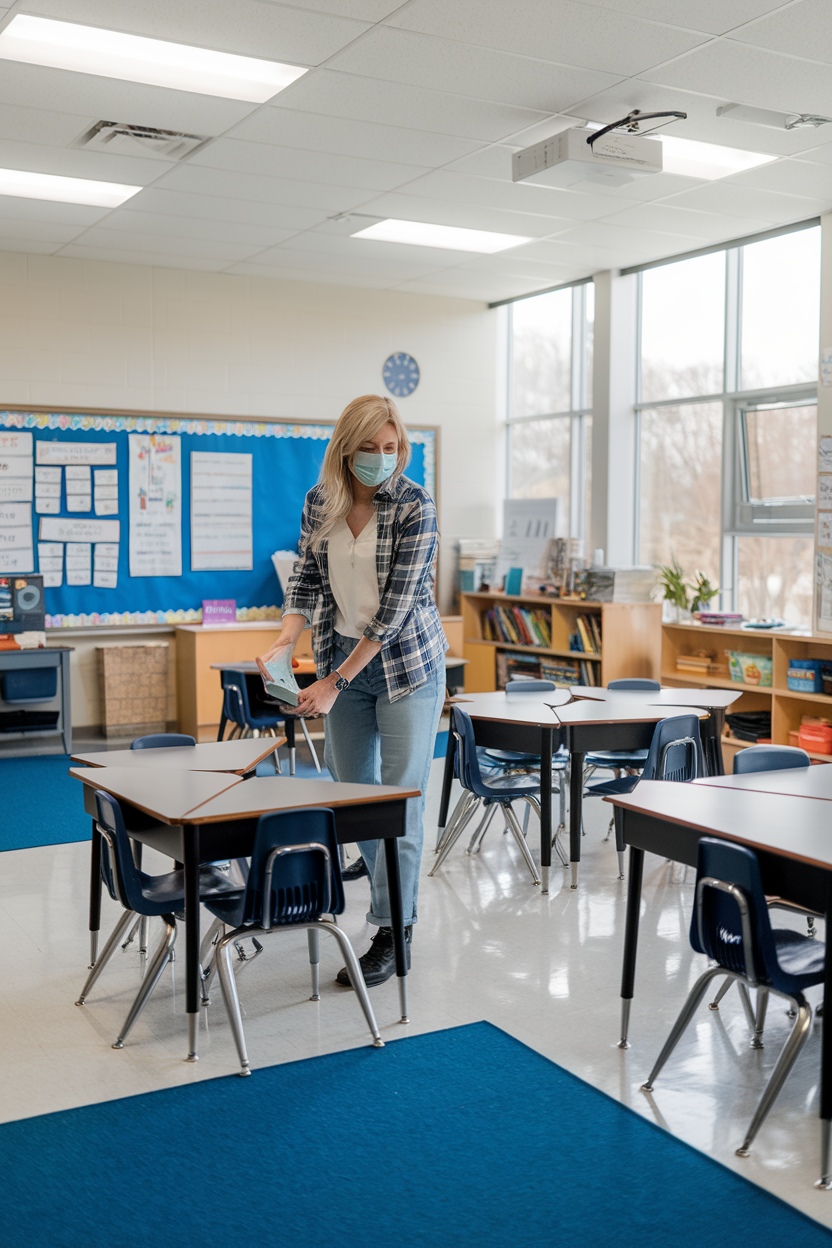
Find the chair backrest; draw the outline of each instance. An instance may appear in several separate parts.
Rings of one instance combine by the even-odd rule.
[[[483,782],[478,760],[474,732],[470,715],[457,705],[453,709],[451,728],[457,740],[456,757],[456,766],[459,780],[464,788],[481,797],[487,790]]]
[[[283,717],[270,707],[256,709],[252,707],[247,677],[247,673],[235,670],[225,670],[220,673],[223,690],[223,713],[229,721],[243,728],[268,726],[280,722]],[[258,675],[254,680],[261,681]]]
[[[775,745],[758,745],[741,749],[735,753],[733,761],[733,774],[741,774],[807,767],[811,765],[811,760],[808,754],[801,748]]]
[[[523,679],[506,682],[505,691],[507,693],[544,692],[553,690],[557,687],[554,681],[538,679]]]
[[[698,719],[695,715],[687,714],[667,718],[657,723],[642,773],[642,779],[675,781],[682,782],[690,781],[705,773],[704,760]]]
[[[98,824],[107,836],[102,836],[101,857],[101,871],[102,879],[111,897],[127,908],[142,914],[144,897],[142,885],[150,879],[136,867],[119,802],[105,791],[95,791]]]
[[[321,914],[341,914],[344,909],[344,897],[333,811],[325,808],[306,808],[263,815],[258,820],[245,899],[244,923],[257,923],[266,928],[308,922],[319,918]]]
[[[690,942],[693,950],[704,954],[726,968],[744,975],[753,983],[760,982],[778,987],[779,969],[766,901],[756,854],[746,847],[718,839],[705,837],[698,844],[696,892],[690,931]]]
[[[608,681],[607,690],[628,691],[659,691],[661,688],[660,682],[646,678],[623,678],[615,680]]]
[[[188,734],[172,733],[159,733],[146,735],[135,739],[132,743],[130,748],[134,750],[155,748],[196,746],[196,740]]]

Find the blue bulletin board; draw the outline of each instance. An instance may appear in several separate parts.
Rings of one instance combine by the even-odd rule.
[[[0,412],[0,428],[31,431],[36,441],[116,443],[120,532],[117,588],[111,589],[66,585],[45,589],[46,627],[106,626],[200,622],[203,599],[236,599],[238,621],[276,618],[283,596],[270,558],[273,551],[296,549],[304,495],[317,481],[332,425],[274,422],[240,422],[220,419],[8,410]],[[182,540],[182,575],[178,577],[130,577],[129,570],[128,434],[132,433],[175,434],[181,438]],[[252,453],[253,533],[253,569],[249,571],[190,571],[191,451],[245,452]],[[414,454],[406,475],[436,496],[436,429],[409,429]],[[80,518],[66,510],[66,493],[63,485],[60,516],[71,520]],[[39,517],[32,510],[37,550]]]

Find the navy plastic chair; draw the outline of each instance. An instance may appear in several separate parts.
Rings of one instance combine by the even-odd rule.
[[[690,931],[691,948],[716,962],[698,978],[642,1090],[652,1092],[656,1079],[688,1025],[714,977],[725,974],[758,991],[758,1019],[764,1015],[769,993],[787,998],[796,1012],[796,1019],[736,1155],[745,1156],[782,1087],[809,1034],[813,1013],[804,995],[806,989],[824,982],[825,945],[791,930],[772,928],[756,855],[746,847],[713,838],[699,840],[695,902]]]
[[[532,772],[509,774],[502,771],[490,774],[483,774],[475,742],[471,717],[457,705],[452,708],[451,730],[456,740],[456,759],[459,777],[466,800],[462,808],[458,806],[438,845],[436,861],[428,874],[434,875],[480,806],[484,805],[490,816],[489,807],[502,809],[508,829],[514,837],[535,884],[541,883],[537,869],[512,806],[514,800],[524,800],[540,815],[539,797],[540,785],[539,774]],[[474,843],[485,834],[477,830],[468,851],[474,853]]]
[[[180,869],[158,876],[150,876],[137,867],[119,803],[107,792],[95,791],[97,813],[96,832],[102,839],[101,872],[103,882],[112,899],[120,903],[124,910],[100,956],[93,965],[76,1004],[83,1007],[91,990],[116,948],[123,933],[136,915],[148,918],[158,916],[163,919],[165,931],[145,973],[139,992],[112,1047],[121,1048],[170,960],[176,937],[175,912],[184,909],[184,871]],[[206,873],[203,867],[200,890],[201,898],[240,893],[219,873]]]
[[[667,718],[658,722],[640,775],[629,775],[590,785],[586,792],[594,796],[617,796],[632,792],[641,779],[689,782],[706,773],[698,719],[695,715],[687,714]],[[619,820],[614,817],[620,879],[624,879],[624,858],[625,850]]]
[[[191,747],[197,745],[194,737],[187,734],[175,733],[160,733],[146,735],[135,739],[131,744],[131,750],[173,747]]]
[[[349,940],[335,922],[325,922],[322,916],[342,914],[345,903],[338,857],[334,817],[330,809],[309,808],[263,815],[258,820],[246,892],[235,897],[206,899],[205,905],[223,928],[230,926],[232,931],[217,935],[215,960],[241,1066],[240,1075],[251,1075],[243,1028],[239,998],[231,957],[231,945],[241,938],[266,935],[289,930],[307,930],[312,977],[312,1000],[319,1000],[319,935],[322,930],[336,938],[344,957],[351,982],[377,1047],[383,1046],[361,970]],[[204,984],[203,999],[207,1001],[210,973]]]

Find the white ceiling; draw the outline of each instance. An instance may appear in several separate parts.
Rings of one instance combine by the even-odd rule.
[[[0,29],[19,11],[309,66],[311,72],[262,106],[0,60],[0,166],[142,185],[141,192],[115,211],[0,197],[0,249],[498,300],[613,267],[624,267],[811,217],[832,208],[832,125],[816,130],[776,131],[716,117],[718,105],[733,102],[785,111],[832,114],[832,0],[406,0],[292,0],[21,0],[7,8],[0,0]],[[773,154],[777,161],[714,183],[664,173],[615,190],[566,190],[511,183],[511,153],[581,120],[607,123],[634,109],[683,109],[689,116],[672,134]],[[394,217],[526,235],[531,243],[491,257],[352,238],[365,217]],[[213,140],[180,164],[75,148],[73,142],[100,119],[210,134]],[[356,221],[332,222],[337,214],[360,214]]]

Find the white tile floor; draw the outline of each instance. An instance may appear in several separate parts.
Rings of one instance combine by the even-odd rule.
[[[614,846],[603,841],[609,809],[592,800],[587,809],[580,889],[572,893],[562,871],[555,872],[549,899],[532,886],[515,847],[494,822],[479,856],[468,858],[460,841],[435,879],[424,878],[434,856],[426,851],[410,981],[410,1026],[398,1024],[395,979],[371,994],[385,1040],[487,1018],[527,1044],[815,1218],[832,1227],[832,1193],[813,1190],[818,1161],[817,1105],[820,1033],[816,1028],[747,1161],[733,1155],[788,1029],[784,1004],[772,999],[763,1052],[752,1051],[736,988],[728,994],[718,1015],[703,1008],[656,1086],[652,1102],[639,1089],[703,960],[692,953],[687,940],[694,874],[647,857],[639,964],[629,1052],[618,1049],[620,955],[626,884],[617,880]],[[2,854],[0,913],[4,1006],[0,1019],[3,1084],[0,1119],[9,1120],[232,1073],[237,1061],[219,990],[201,1023],[199,1064],[185,1064],[185,1025],[181,962],[165,975],[123,1051],[109,1048],[140,980],[140,962],[135,950],[116,954],[83,1010],[73,1005],[87,972],[88,845],[74,844]],[[369,1039],[354,995],[331,982],[341,963],[334,942],[322,940],[322,1000],[310,1003],[305,935],[272,936],[263,955],[239,977],[250,1056],[256,1067],[365,1044]],[[367,881],[348,885],[348,909],[341,922],[361,954],[367,946]],[[427,843],[433,842],[443,763],[435,761],[428,800]],[[599,1146],[587,1121],[587,1165]],[[113,921],[117,908],[108,903],[104,923]],[[529,1088],[529,1114],[535,1113],[534,1088]]]

